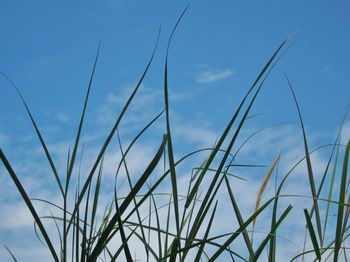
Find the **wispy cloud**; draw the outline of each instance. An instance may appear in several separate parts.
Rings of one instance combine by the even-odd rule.
[[[281,151],[281,159],[278,180],[289,171],[290,165],[294,165],[304,155],[302,138],[298,127],[292,126],[280,126],[264,130],[245,145],[237,158],[237,163],[248,164],[270,164],[275,156]],[[31,261],[48,261],[47,250],[43,247],[35,244],[19,249],[18,246],[32,237],[31,233],[33,222],[24,204],[18,201],[18,192],[14,190],[13,184],[0,165],[0,184],[5,185],[3,195],[7,197],[0,200],[0,210],[5,210],[4,215],[0,219],[0,239],[8,245],[15,253],[18,258],[27,257]],[[21,180],[28,190],[29,195],[45,199],[50,199],[54,203],[60,203],[60,200],[49,185],[53,177],[45,176],[48,166],[39,157],[42,153],[41,147],[32,147],[28,144],[26,152],[22,149],[18,152],[10,145],[8,146],[15,170],[21,175]],[[284,209],[289,202],[295,207],[277,232],[278,242],[277,261],[286,261],[303,248],[298,244],[303,242],[305,223],[303,219],[303,208],[312,205],[312,201],[301,198],[283,197],[280,202],[279,208]],[[262,181],[268,168],[256,169],[232,168],[228,172],[246,178],[249,182],[232,179],[235,197],[245,219],[250,216],[255,204],[255,199]],[[217,138],[217,132],[209,125],[190,123],[177,122],[173,127],[174,141],[179,141],[194,146],[206,147],[212,145]],[[126,158],[131,177],[134,182],[145,169],[153,156],[157,146],[150,141],[144,139],[135,145]],[[233,219],[235,215],[228,198],[226,188],[222,187],[218,192],[219,204],[217,214],[218,219],[214,221],[210,234],[214,236],[220,235],[229,230],[233,232],[238,228],[237,222]],[[104,160],[103,177],[103,185],[101,189],[101,209],[98,213],[98,219],[102,218],[105,205],[110,201],[116,167],[121,159],[121,154],[117,148],[113,147],[107,153]],[[305,161],[293,171],[285,186],[282,193],[310,197]],[[69,141],[53,140],[48,145],[57,165],[60,174],[64,173]],[[179,194],[186,194],[192,168],[201,165],[202,158],[192,160],[177,169],[179,176],[178,180]],[[99,139],[91,139],[84,149],[81,174],[88,173],[100,149]],[[148,98],[143,102],[141,95],[139,99],[142,104],[135,104],[136,111],[132,111],[128,116],[139,116],[138,121],[143,117],[150,104],[157,104],[160,95],[147,87],[143,94]],[[268,217],[271,213],[267,211],[259,217],[254,238],[256,243],[261,242],[270,229]],[[316,151],[311,156],[315,177],[318,182],[327,162],[327,155]],[[125,177],[125,171],[122,167],[117,183],[118,194],[125,195],[128,189]],[[110,94],[106,99],[106,103],[110,108],[122,106],[121,100],[122,94]],[[269,182],[263,197],[264,201],[274,196],[275,192],[274,183]],[[129,125],[124,136],[121,127],[122,142],[124,149],[130,142]],[[130,239],[130,245],[133,250],[140,250],[143,244],[137,239]],[[204,176],[200,189],[205,190],[210,184],[212,176]],[[166,193],[171,192],[171,183],[164,182],[158,192]],[[232,246],[236,251],[245,253],[244,243],[237,241]],[[40,215],[47,215],[48,210],[46,206],[35,203]],[[159,208],[160,222],[166,221],[167,212],[166,208]],[[243,140],[259,127],[253,126],[248,130],[242,130]],[[343,133],[344,139],[349,139],[349,122],[344,124]],[[57,236],[54,224],[47,224],[52,236]],[[6,139],[10,144],[17,139],[10,139],[0,133],[0,141]],[[147,214],[147,206],[142,206],[140,211],[142,215]],[[170,223],[170,231],[175,233],[175,227],[173,219]],[[0,253],[0,257],[9,257],[4,248]],[[145,253],[138,254],[138,259],[146,260]],[[311,134],[309,142],[314,145],[313,138],[316,134]],[[152,245],[157,246],[156,237],[152,237]],[[164,198],[159,198],[159,204],[164,203]],[[20,240],[16,238],[20,231],[22,235]],[[155,173],[153,177],[158,177],[159,173]],[[92,130],[88,134],[95,135]]]
[[[124,123],[126,122],[130,123],[139,124],[144,122],[144,120],[154,115],[157,110],[161,110],[163,101],[162,92],[158,90],[152,88],[146,87],[142,85],[138,93],[133,100],[128,111],[128,117],[124,119]],[[97,121],[101,124],[109,124],[114,122],[115,118],[118,113],[124,106],[131,93],[133,87],[126,87],[128,88],[123,88],[117,93],[110,93],[107,95],[106,102],[97,109],[96,116]]]
[[[66,123],[68,122],[70,118],[68,114],[62,111],[59,111],[55,116],[56,119],[61,123]]]
[[[202,72],[197,76],[196,81],[198,83],[205,84],[212,83],[223,80],[233,75],[234,74],[234,70],[232,69],[210,69],[212,70],[207,70]]]
[[[7,142],[8,140],[8,136],[5,134],[0,132],[0,144],[3,144]]]
[[[174,135],[175,135],[186,142],[194,144],[198,144],[204,147],[207,146],[213,145],[217,136],[217,134],[213,131],[212,130],[201,127],[187,126],[182,126],[180,127],[175,127],[174,130]]]

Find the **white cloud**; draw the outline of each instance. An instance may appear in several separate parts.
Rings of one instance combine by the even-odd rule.
[[[8,142],[9,136],[3,133],[0,133],[0,145],[2,145]]]
[[[59,122],[63,123],[67,123],[70,119],[69,115],[66,113],[62,111],[61,111],[57,113],[56,113],[55,117]]]
[[[194,144],[198,144],[203,147],[207,146],[211,146],[214,144],[216,137],[217,139],[217,134],[211,130],[207,128],[190,126],[175,126],[173,131],[174,135],[188,143]]]
[[[298,161],[304,154],[300,130],[296,133],[296,127],[280,127],[266,130],[246,144],[237,160],[248,164],[252,160],[254,165],[261,161],[265,164],[270,164],[279,152],[282,151],[279,181],[292,165]],[[51,196],[52,202],[59,203],[58,196],[54,196],[47,186],[50,182],[54,183],[51,173],[39,179],[32,174],[43,174],[50,170],[46,160],[44,165],[37,155],[42,154],[42,150],[37,148],[28,149],[27,145],[27,152],[10,151],[15,169],[20,171],[21,179],[29,190],[30,195],[49,199]],[[0,230],[4,232],[9,231],[30,231],[33,225],[31,217],[23,204],[18,204],[18,194],[13,187],[6,186],[12,182],[8,176],[1,176],[1,184],[5,185],[1,195],[0,208],[5,214],[0,220]],[[247,219],[254,209],[255,201],[259,188],[268,168],[256,169],[250,169],[243,172],[238,168],[232,168],[231,173],[245,177],[248,181],[240,181],[232,178],[231,182],[232,189],[244,219]],[[311,199],[285,197],[280,200],[279,211],[288,204],[292,203],[294,208],[290,215],[277,232],[281,237],[285,237],[301,246],[303,241],[305,225],[302,210],[306,207],[310,207],[312,203]],[[209,146],[215,142],[218,134],[208,127],[198,126],[194,123],[183,125],[178,124],[173,127],[174,140],[181,140],[192,145]],[[214,236],[237,229],[237,222],[225,186],[218,193],[219,206],[210,236]],[[137,143],[127,159],[133,182],[145,168],[153,156],[158,145],[146,142]],[[120,159],[120,154],[114,143],[106,155],[103,182],[101,194],[102,205],[111,200],[111,194],[105,189],[112,186],[114,171]],[[304,162],[293,173],[288,180],[282,194],[297,194],[310,196],[305,164]],[[65,171],[65,163],[69,143],[62,141],[53,141],[48,146],[58,164],[59,171]],[[40,261],[37,258],[48,252],[44,247],[36,249],[35,254],[25,252],[26,248],[18,249],[15,237],[2,236],[1,240],[9,245],[19,258],[29,256],[31,260]],[[97,143],[99,139],[91,139],[85,149],[82,170],[82,175],[88,173],[100,147]],[[177,168],[179,193],[186,193],[191,168],[199,165],[189,161]],[[294,245],[279,237],[277,253],[277,261],[284,261],[290,260],[291,256],[300,250]],[[255,244],[259,245],[259,240],[263,239],[269,230],[270,223],[269,219],[270,211],[266,210],[259,220],[256,229],[264,233],[255,233]],[[319,182],[327,157],[321,152],[315,152],[311,157],[317,182]],[[132,111],[130,116],[134,116],[136,120],[138,110],[146,110],[148,103],[156,102],[158,95],[147,89],[148,100],[136,106],[137,110]],[[274,195],[274,180],[270,179],[262,200],[266,200]],[[157,191],[164,193],[171,193],[171,184],[168,177]],[[235,251],[245,254],[244,244],[241,239],[231,246]],[[211,179],[212,172],[204,178],[201,189],[204,193]],[[132,250],[142,250],[142,244],[135,238],[132,242]],[[119,99],[111,95],[107,99],[110,105],[119,103]],[[168,200],[168,196],[156,196],[158,203],[163,203]],[[141,217],[145,217],[148,213],[147,204],[142,207]],[[164,207],[159,213],[162,218],[166,217],[168,211]],[[349,124],[346,124],[343,130],[345,137],[349,132]],[[48,211],[36,204],[41,215]],[[123,138],[124,150],[130,137]],[[145,259],[145,255],[141,252],[136,255],[140,259]],[[120,177],[119,186],[125,177],[123,170]],[[152,234],[152,241],[156,246],[157,236]],[[5,252],[1,251],[1,257],[8,257]],[[173,220],[171,220],[171,229],[175,229]],[[121,191],[126,192],[128,188],[124,182],[125,187]],[[200,235],[205,229],[205,225],[201,228]],[[163,228],[166,221],[161,219]],[[142,115],[140,115],[137,121],[141,121]],[[103,210],[97,215],[102,216]],[[264,261],[263,254],[260,260]],[[155,176],[159,175],[157,170]],[[152,223],[156,223],[154,218]],[[210,252],[214,250],[209,248]]]
[[[213,70],[208,70],[204,71],[197,76],[196,81],[198,83],[202,84],[206,84],[213,83],[218,81],[223,80],[233,75],[234,74],[234,70],[230,69],[211,69]]]
[[[123,120],[123,124],[130,124],[129,128],[133,125],[139,125],[145,122],[145,119],[149,119],[149,120],[163,108],[163,100],[162,89],[155,89],[146,87],[142,84],[138,92],[129,106],[126,115]],[[134,87],[130,86],[126,88],[122,88],[118,93],[110,93],[107,95],[106,102],[98,108],[95,114],[95,118],[99,124],[106,125],[110,126],[116,119],[121,110],[124,106],[132,91]]]

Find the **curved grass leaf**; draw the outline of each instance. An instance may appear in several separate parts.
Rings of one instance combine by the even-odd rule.
[[[287,41],[286,39],[277,49],[273,55],[263,69],[251,87],[246,94],[227,127],[226,128],[217,145],[209,157],[206,165],[204,169],[198,179],[191,193],[195,192],[197,191],[205,173],[207,169],[213,160],[217,152],[216,149],[221,146],[229,132],[239,113],[249,95],[254,89],[260,79],[261,82],[254,94],[254,95],[249,104],[231,140],[230,141],[225,154],[221,160],[218,170],[213,179],[208,189],[194,222],[190,235],[194,236],[197,229],[198,223],[201,218],[202,214],[209,199],[216,183],[228,157],[228,153],[232,150],[232,148],[249,113],[251,108],[255,101],[266,79],[270,73],[273,68],[279,60],[274,63],[272,63],[279,52],[283,47]],[[191,195],[189,196],[187,203],[192,200]],[[191,243],[192,239],[190,237],[186,243]],[[266,76],[264,75],[267,70]]]
[[[241,226],[245,223],[244,222],[240,210],[235,199],[229,182],[226,176],[225,175],[225,180],[226,186],[228,191],[232,206],[233,206],[236,217],[240,227]],[[250,257],[254,257],[254,252],[253,247],[248,235],[247,231],[244,229],[242,234],[246,245],[249,252]]]
[[[20,98],[30,118],[43,149],[48,160],[54,176],[62,196],[64,195],[64,192],[63,187],[56,168],[49,151],[48,150],[45,142],[31,112],[20,91],[15,84],[8,76],[1,72],[0,73],[0,74],[4,76],[9,82],[16,91]]]
[[[260,214],[266,207],[270,205],[274,198],[272,198],[269,200],[256,211],[253,215],[249,217],[249,219],[245,222],[228,238],[214,254],[210,259],[209,262],[211,262],[215,261],[226,248],[240,235],[255,218],[260,215]]]
[[[290,81],[286,75],[285,76],[285,77],[288,83],[288,85],[292,93],[296,107],[297,107],[298,114],[302,130],[304,143],[304,147],[306,159],[308,174],[309,182],[312,195],[314,198],[313,208],[315,209],[316,222],[319,240],[322,242],[322,232],[321,224],[320,213],[317,200],[317,195],[314,178],[310,156],[308,145],[306,137],[306,134],[300,109],[299,106],[295,93]]]
[[[187,201],[185,206],[188,207],[193,198],[195,193],[198,189],[202,181],[204,174],[211,164],[222,145],[233,125],[240,111],[251,92],[252,92],[265,73],[267,71],[277,55],[286,43],[287,41],[286,39],[277,49],[270,59],[259,74],[254,82],[245,95],[238,108],[234,114],[226,128],[220,138],[216,146],[213,151],[208,158],[207,162],[201,174],[195,184],[193,188]],[[254,97],[259,93],[261,86],[260,86]],[[247,110],[246,113],[245,118],[248,116],[249,110]],[[227,150],[226,154],[228,154],[230,150]],[[224,155],[224,159],[228,157]],[[244,120],[240,122],[243,124]],[[251,101],[254,102],[255,98]]]
[[[148,178],[151,174],[158,163],[163,153],[167,140],[167,136],[164,134],[162,143],[159,148],[155,156],[151,162],[128,195],[124,200],[120,206],[118,214],[117,213],[113,216],[104,230],[101,235],[99,239],[88,260],[89,261],[96,261],[98,256],[102,252],[103,248],[107,243],[105,242],[112,231],[115,225],[118,221],[118,217],[122,215],[143,185],[144,185]]]
[[[218,201],[216,201],[213,211],[208,224],[207,229],[204,235],[203,240],[204,240],[200,246],[199,250],[198,251],[194,260],[195,262],[199,262],[204,251],[204,247],[206,243],[205,241],[208,239],[209,232],[211,228],[212,224],[216,211]]]
[[[312,223],[310,216],[307,210],[308,209],[304,209],[305,218],[306,220],[307,226],[309,233],[309,235],[311,239],[314,249],[314,251],[318,260],[321,260],[320,248],[319,247],[317,239]]]
[[[267,244],[270,240],[272,236],[275,236],[275,233],[277,229],[279,226],[287,216],[292,209],[292,207],[290,204],[283,213],[276,223],[275,228],[272,229],[265,239],[264,239],[255,252],[254,256],[252,260],[253,262],[258,261],[259,258],[262,252]]]
[[[71,177],[73,169],[75,163],[76,155],[78,148],[82,129],[86,111],[88,101],[91,88],[96,68],[97,62],[99,57],[100,49],[100,44],[99,44],[92,71],[90,78],[86,95],[83,108],[82,114],[80,120],[78,129],[73,149],[71,157],[69,162],[69,166],[66,179],[65,195],[67,195]]]
[[[17,176],[11,166],[2,150],[0,148],[0,158],[12,179],[26,205],[31,213],[41,232],[54,260],[54,261],[59,262],[59,259],[50,239],[48,234],[44,226],[41,221],[41,220],[36,211],[26,192]]]
[[[120,163],[120,164],[123,163],[124,164],[124,168],[126,173],[128,182],[131,191],[132,189],[132,184],[130,176],[128,167],[126,161],[125,156],[129,149],[131,149],[132,146],[135,141],[136,143],[137,138],[133,140],[127,149],[127,150],[124,154],[123,150],[120,137],[119,132],[117,132],[118,142],[122,159]],[[136,209],[136,214],[140,225],[142,224],[141,222],[141,218],[140,213],[138,209]],[[143,228],[141,225],[141,233],[144,240],[146,239],[145,233]],[[115,180],[116,180],[120,166],[118,166],[118,168],[116,172]],[[135,206],[137,205],[136,199],[134,197],[133,201]],[[147,257],[148,255],[148,250],[145,245],[145,250]],[[143,129],[139,134],[141,135],[144,130],[146,130],[147,129]],[[115,198],[117,202],[116,190],[115,193]],[[158,118],[156,117],[154,121]],[[161,114],[157,115],[160,116],[160,115]],[[151,123],[153,122],[152,120]]]
[[[164,93],[165,105],[166,121],[166,125],[168,141],[167,146],[168,144],[168,158],[171,178],[172,190],[174,202],[174,207],[176,227],[178,235],[175,239],[178,239],[180,236],[180,223],[179,212],[178,201],[177,182],[175,164],[173,152],[173,147],[171,134],[170,123],[169,109],[168,90],[168,63],[169,51],[172,38],[179,24],[187,10],[189,6],[187,6],[182,13],[176,23],[172,31],[168,41],[166,53],[164,73]],[[170,257],[170,261],[173,261],[174,257]]]
[[[6,250],[7,250],[14,262],[17,262],[17,260],[11,250],[5,245],[4,246]]]
[[[344,161],[342,171],[341,182],[340,186],[339,201],[340,205],[338,206],[337,221],[335,239],[334,258],[334,262],[338,261],[339,252],[340,250],[341,244],[343,240],[343,234],[342,230],[343,226],[343,221],[344,205],[346,189],[347,178],[348,166],[349,157],[350,145],[350,141],[349,139],[346,149],[344,157]]]
[[[109,134],[104,142],[102,147],[92,168],[82,188],[78,198],[77,203],[73,211],[73,217],[75,213],[77,208],[82,200],[91,181],[96,170],[102,158],[116,131],[128,108],[134,98],[142,83],[149,69],[155,55],[158,43],[160,33],[160,29],[159,29],[156,43],[152,54],[146,67],[134,89],[128,99],[126,103],[114,124],[114,125],[109,133]],[[68,229],[71,224],[72,219],[68,225]]]

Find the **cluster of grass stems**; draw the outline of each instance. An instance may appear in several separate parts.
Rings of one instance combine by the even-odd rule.
[[[164,94],[165,108],[140,131],[125,150],[121,147],[118,128],[150,68],[158,44],[156,44],[150,59],[138,82],[129,97],[105,140],[91,169],[82,181],[77,166],[77,158],[83,125],[99,53],[98,49],[86,95],[74,145],[68,154],[66,173],[63,178],[59,173],[33,116],[18,88],[6,75],[2,74],[13,86],[22,100],[50,166],[58,189],[62,198],[62,207],[45,199],[31,199],[27,193],[11,164],[0,147],[0,159],[17,188],[34,219],[37,236],[50,251],[53,261],[134,261],[135,257],[131,251],[132,241],[138,241],[148,261],[215,261],[225,254],[233,260],[256,261],[262,258],[263,251],[267,251],[269,261],[276,261],[277,246],[276,232],[292,209],[290,204],[281,212],[277,212],[280,197],[289,197],[281,194],[284,185],[294,169],[306,160],[309,186],[311,192],[312,206],[304,209],[306,229],[305,242],[312,241],[312,250],[303,250],[290,260],[297,261],[307,255],[315,260],[347,259],[347,248],[343,242],[349,237],[349,228],[348,224],[350,209],[347,172],[350,144],[340,145],[341,129],[333,144],[328,163],[318,187],[315,182],[310,155],[319,148],[310,152],[299,107],[290,81],[286,78],[295,102],[301,125],[305,154],[282,178],[273,197],[264,202],[262,197],[269,180],[279,162],[279,156],[272,164],[258,192],[255,211],[248,217],[243,217],[230,183],[230,169],[234,167],[234,160],[242,146],[237,146],[237,139],[248,117],[252,107],[267,77],[288,47],[289,41],[285,40],[276,50],[258,75],[233,114],[222,134],[212,148],[205,148],[194,151],[177,160],[174,157],[168,95],[168,53],[172,36],[184,12],[176,24],[168,41],[164,70]],[[129,188],[128,194],[120,196],[115,189],[114,197],[101,219],[97,219],[97,211],[100,203],[101,181],[104,155],[112,140],[116,135],[119,141],[121,157],[116,173],[116,178],[121,170],[125,170]],[[159,147],[153,158],[136,182],[132,184],[126,157],[135,144],[148,129],[165,113],[166,132],[160,140]],[[228,200],[234,211],[232,219],[236,221],[238,226],[235,231],[213,236],[210,232],[216,216],[219,189],[226,191]],[[207,152],[207,156],[199,168],[195,168],[190,178],[186,196],[179,196],[178,191],[178,181],[177,166],[188,158],[202,152]],[[270,206],[270,229],[259,243],[253,243],[253,235],[256,219]],[[169,198],[168,204],[160,207],[154,197],[158,195],[157,190],[170,176],[172,193],[162,195]],[[34,207],[33,201],[40,201],[59,211],[49,216],[41,216]],[[336,223],[332,235],[325,236],[331,205],[337,205]],[[151,184],[147,183],[158,165],[162,164],[162,158],[165,162],[163,174]],[[57,228],[56,240],[46,227],[44,221],[52,220]],[[238,251],[232,250],[230,246],[242,236],[245,244]],[[319,205],[320,201],[327,204],[325,215],[321,217]],[[327,184],[328,199],[319,197]],[[165,219],[160,217],[159,211],[162,207],[167,209]],[[148,205],[149,209],[147,216],[142,215],[140,209]],[[73,176],[79,176],[79,182],[72,186]],[[13,260],[17,261],[14,253],[5,246]],[[338,200],[333,200],[333,191],[339,192]],[[339,157],[342,151],[344,156],[342,163]],[[209,183],[204,184],[202,180],[209,178]],[[335,180],[340,171],[340,182]],[[327,177],[331,177],[329,184],[325,183]],[[155,235],[156,241],[149,239]],[[151,217],[156,220],[152,225]],[[339,190],[334,188],[339,184]]]

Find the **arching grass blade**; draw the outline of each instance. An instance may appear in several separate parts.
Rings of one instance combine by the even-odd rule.
[[[55,262],[59,262],[59,259],[50,239],[48,234],[37,213],[26,192],[17,176],[11,166],[2,150],[0,148],[0,158],[12,179],[20,194],[32,215],[39,228],[41,233],[43,236],[48,247]]]

